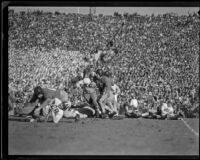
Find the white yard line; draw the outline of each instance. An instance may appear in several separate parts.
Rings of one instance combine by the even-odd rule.
[[[182,121],[190,131],[194,134],[195,134],[195,136],[199,137],[199,133],[194,130],[194,129],[190,127],[188,123],[183,119],[181,118]]]

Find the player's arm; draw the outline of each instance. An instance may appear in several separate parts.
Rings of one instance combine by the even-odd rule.
[[[92,72],[92,75],[99,80],[103,79],[99,76],[99,75],[94,72]]]
[[[126,115],[130,116],[132,111],[130,109],[129,111],[128,104],[125,104],[124,108],[125,112]]]
[[[55,99],[47,98],[40,106],[39,108],[41,109],[48,105],[49,104],[51,104],[54,100]]]
[[[36,94],[34,93],[32,97],[29,102],[30,103],[34,103],[38,98]]]
[[[83,84],[83,80],[81,80],[76,83],[76,87],[80,89]]]
[[[121,92],[119,87],[116,85],[116,93],[119,94]]]

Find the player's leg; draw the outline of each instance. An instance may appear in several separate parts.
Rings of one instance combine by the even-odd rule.
[[[90,97],[92,101],[92,105],[94,106],[96,114],[96,115],[98,118],[101,113],[99,106],[97,102],[97,95],[94,93],[90,95],[92,96]]]
[[[105,106],[104,102],[107,97],[107,93],[103,93],[103,95],[101,96],[99,100],[99,104],[103,113],[105,113]]]
[[[87,116],[88,117],[94,117],[95,115],[95,111],[92,107],[88,106],[84,106],[83,108],[79,108],[77,109],[79,113]]]

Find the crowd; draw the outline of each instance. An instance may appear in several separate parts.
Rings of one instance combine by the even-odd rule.
[[[33,11],[16,13],[9,10],[9,28],[8,32],[9,38],[8,47],[9,59],[9,92],[14,94],[19,103],[23,103],[32,96],[33,88],[37,85],[52,88],[66,88],[70,94],[73,102],[78,102],[81,98],[78,90],[73,88],[71,82],[81,74],[89,62],[83,59],[98,50],[104,50],[106,45],[109,40],[113,40],[113,47],[117,52],[110,62],[99,66],[105,70],[111,70],[113,74],[115,83],[119,86],[121,92],[119,96],[119,102],[123,103],[128,101],[134,97],[146,107],[155,107],[157,103],[172,100],[173,105],[175,105],[183,111],[186,117],[199,117],[199,19],[197,14],[180,16],[171,13],[157,16],[151,15],[142,16],[137,14],[127,15],[115,15],[111,16],[97,15],[66,14],[37,11]]]

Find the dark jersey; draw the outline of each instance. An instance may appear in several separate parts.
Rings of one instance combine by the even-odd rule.
[[[104,92],[106,90],[110,91],[111,90],[111,86],[115,85],[114,84],[112,78],[110,78],[106,76],[102,76],[101,78],[102,84],[103,82],[103,86]]]
[[[42,90],[44,95],[40,100],[39,98],[39,102],[42,104],[48,99],[52,99],[57,98],[64,102],[68,101],[68,95],[65,91],[61,90],[54,90],[46,88],[43,88]],[[36,102],[37,99],[38,101],[38,98],[36,94],[34,93],[33,97],[31,98],[30,103]]]
[[[96,85],[99,90],[100,94],[104,93],[103,92],[103,88],[104,90],[103,85],[103,84],[97,76],[94,76],[93,78],[93,82],[94,81]]]
[[[91,78],[92,76],[91,77],[92,68],[91,67],[93,66],[86,66],[88,67],[84,69],[83,72],[83,77],[86,78]]]

